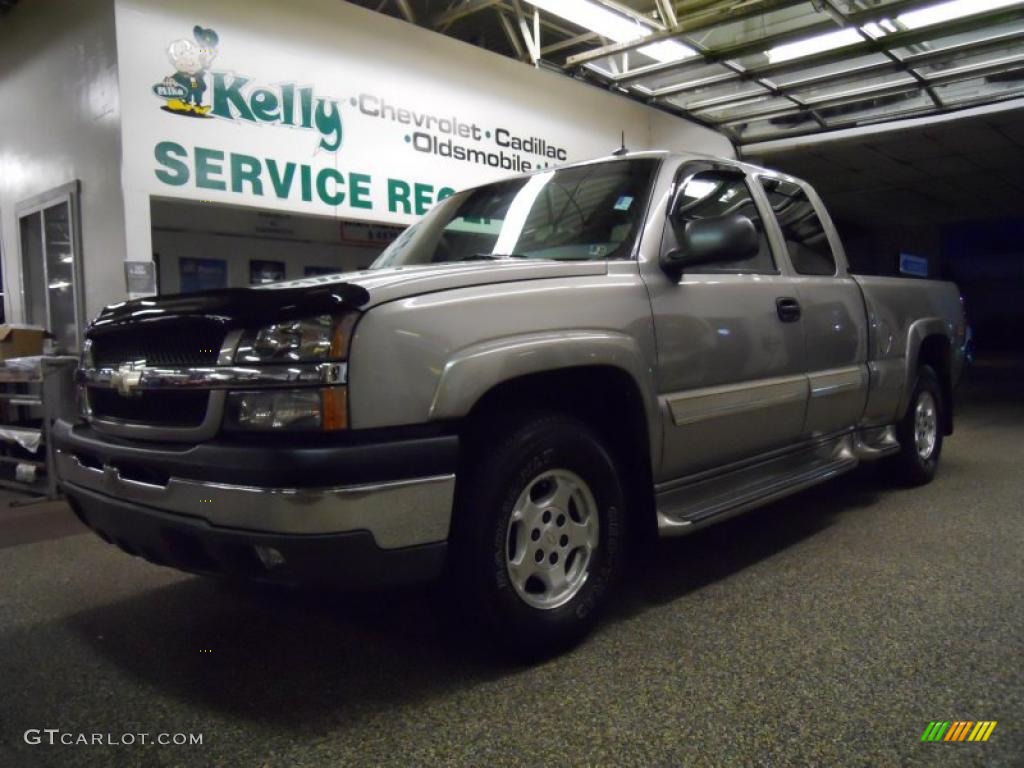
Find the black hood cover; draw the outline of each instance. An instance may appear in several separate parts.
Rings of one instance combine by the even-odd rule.
[[[105,308],[91,325],[88,334],[93,336],[127,327],[163,329],[178,321],[201,321],[222,326],[224,330],[255,327],[322,314],[330,314],[349,309],[357,309],[369,301],[369,291],[357,285],[341,282],[299,288],[239,288],[145,298],[118,303]]]

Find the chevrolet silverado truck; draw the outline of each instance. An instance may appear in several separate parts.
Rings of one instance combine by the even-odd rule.
[[[953,391],[961,370],[965,325],[956,285],[944,282],[851,275],[834,223],[814,190],[799,179],[731,160],[643,151],[511,178],[453,194],[401,234],[368,270],[266,286],[127,301],[106,308],[89,327],[80,369],[81,419],[54,428],[59,477],[76,514],[99,536],[133,555],[186,571],[276,582],[375,587],[444,577],[468,610],[517,648],[551,649],[580,636],[592,624],[622,572],[627,541],[652,534],[680,536],[850,471],[865,460],[885,459],[907,484],[931,481],[953,422]]]

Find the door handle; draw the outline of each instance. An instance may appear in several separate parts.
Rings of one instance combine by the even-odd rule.
[[[779,318],[782,322],[797,322],[801,317],[801,307],[799,303],[795,298],[787,297],[781,297],[776,300],[777,311]]]

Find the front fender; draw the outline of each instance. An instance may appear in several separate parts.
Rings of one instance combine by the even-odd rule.
[[[629,375],[641,393],[653,456],[658,456],[660,444],[660,430],[653,372],[636,339],[625,334],[606,330],[576,330],[570,331],[528,333],[475,344],[453,354],[444,367],[433,398],[429,413],[430,420],[456,419],[465,416],[486,392],[499,384],[527,375],[585,366],[607,366],[621,369]]]

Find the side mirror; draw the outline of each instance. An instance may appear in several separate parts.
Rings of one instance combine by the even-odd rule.
[[[759,237],[753,221],[746,216],[735,214],[727,216],[673,223],[677,229],[682,228],[679,238],[679,247],[666,253],[662,260],[665,268],[677,271],[690,267],[705,264],[737,261],[749,258],[757,253],[760,247]]]

